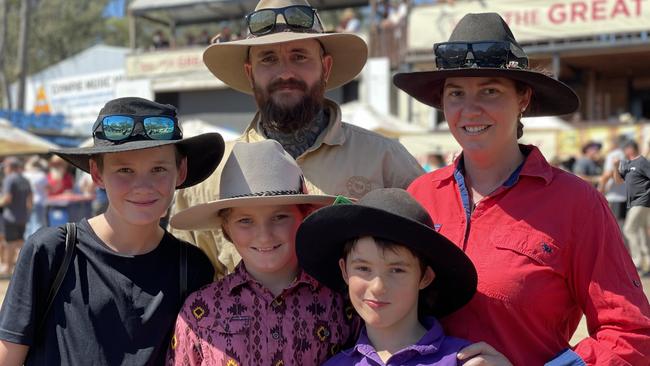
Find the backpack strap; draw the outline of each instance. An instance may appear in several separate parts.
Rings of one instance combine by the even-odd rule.
[[[181,243],[180,247],[180,277],[179,275],[180,283],[180,305],[182,306],[187,296],[187,246],[185,243]]]
[[[75,223],[66,223],[66,228],[65,255],[62,263],[58,270],[49,292],[44,313],[41,314],[41,318],[36,329],[36,336],[40,335],[45,325],[47,317],[53,303],[54,299],[58,292],[67,272],[74,253],[77,242],[76,238],[77,234],[76,225]]]

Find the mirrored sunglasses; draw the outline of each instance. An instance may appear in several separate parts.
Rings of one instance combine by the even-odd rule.
[[[300,5],[287,6],[289,7],[278,8],[262,9],[248,14],[245,18],[251,35],[259,36],[270,33],[275,30],[276,26],[277,18],[278,14],[282,14],[286,24],[281,25],[289,28],[294,31],[305,32],[313,31],[314,32],[322,32],[322,23],[315,9],[308,6]],[[313,29],[316,21],[320,29]]]
[[[436,66],[440,69],[470,68],[475,67],[502,68],[527,69],[528,65],[528,58],[517,57],[510,51],[511,43],[502,41],[484,41],[482,42],[448,42],[438,43],[434,45],[434,51]]]
[[[134,136],[142,136],[152,140],[176,140],[182,138],[182,132],[179,127],[176,119],[172,117],[158,116],[142,117],[144,116],[118,115],[108,115],[103,117],[93,133],[93,137],[113,141],[122,141]]]

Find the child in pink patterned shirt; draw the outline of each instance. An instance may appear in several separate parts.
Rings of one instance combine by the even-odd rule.
[[[221,178],[219,200],[195,206],[179,213],[172,218],[171,225],[180,229],[222,229],[225,237],[233,243],[243,260],[232,274],[190,295],[179,314],[167,359],[168,365],[319,365],[341,349],[343,345],[354,341],[352,311],[345,312],[343,296],[327,288],[299,268],[295,251],[295,234],[305,215],[315,207],[331,204],[336,197],[323,195],[311,195],[306,193],[301,170],[291,156],[273,139],[255,143],[237,143],[224,167]]]

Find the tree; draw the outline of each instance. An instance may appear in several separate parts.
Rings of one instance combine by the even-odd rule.
[[[1,103],[2,108],[11,109],[11,106],[9,94],[9,89],[5,69],[6,42],[7,18],[8,20],[7,13],[9,8],[7,0],[0,0],[0,95],[2,96]]]
[[[29,35],[27,40],[26,59],[26,75],[37,73],[45,68],[72,56],[97,43],[104,43],[117,46],[128,46],[128,28],[126,18],[107,18],[103,17],[103,11],[109,0],[33,0],[31,5]],[[8,84],[17,81],[18,59],[18,48],[20,13],[21,0],[0,0],[0,95],[7,100],[8,90],[2,87],[2,76]]]
[[[34,44],[30,49],[30,72],[37,72],[48,66],[72,56],[97,43],[101,42],[106,20],[101,16],[108,0],[44,0],[33,10],[34,24],[38,24],[38,27],[33,27],[31,40]]]
[[[17,106],[15,107],[19,110],[24,110],[25,94],[26,81],[28,69],[27,68],[27,57],[29,42],[28,44],[30,16],[30,11],[32,4],[32,0],[22,0],[20,10],[20,18],[19,39],[17,57],[17,63],[18,67],[17,71],[18,77]]]

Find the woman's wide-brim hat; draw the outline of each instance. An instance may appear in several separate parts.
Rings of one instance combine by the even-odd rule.
[[[362,70],[366,62],[368,54],[368,49],[364,40],[358,36],[350,33],[326,33],[321,29],[316,29],[310,33],[297,32],[287,28],[279,27],[280,31],[258,36],[250,35],[245,39],[235,41],[211,44],[203,53],[203,60],[208,69],[219,79],[232,88],[247,94],[253,94],[253,90],[244,70],[244,64],[248,60],[249,48],[255,46],[270,45],[296,41],[313,39],[320,42],[325,52],[333,58],[332,70],[325,86],[326,90],[334,89],[345,84],[355,78]],[[310,6],[306,0],[261,0],[256,7],[255,11],[263,9],[280,8],[296,5]],[[284,18],[280,15],[277,19],[278,24],[284,23]]]
[[[573,113],[579,108],[580,102],[578,97],[570,87],[544,73],[530,69],[478,67],[451,68],[440,69],[429,71],[399,73],[394,76],[393,81],[396,86],[422,103],[441,109],[442,105],[442,90],[446,79],[453,77],[502,77],[522,82],[531,87],[533,91],[531,101],[523,116],[527,117],[563,115]],[[449,42],[466,42],[470,43],[492,41],[499,41],[508,42],[513,53],[522,58],[527,58],[525,53],[514,37],[506,22],[496,13],[466,14],[459,22],[449,38]]]
[[[421,260],[432,268],[435,273],[435,278],[432,284],[420,294],[430,298],[420,299],[420,304],[426,306],[425,313],[439,317],[444,316],[458,309],[470,301],[476,291],[477,281],[476,269],[469,258],[453,243],[437,232],[429,215],[424,208],[403,189],[393,188],[385,188],[371,191],[354,204],[339,204],[322,208],[314,212],[305,219],[299,228],[296,239],[296,250],[300,267],[317,280],[335,291],[345,292],[346,285],[338,268],[338,262],[343,256],[343,250],[345,243],[361,237],[370,236],[394,242],[409,248],[419,255]]]
[[[210,176],[217,167],[223,157],[225,144],[221,135],[217,133],[206,133],[191,138],[170,140],[153,140],[140,135],[130,137],[121,141],[111,141],[93,136],[93,146],[78,148],[55,149],[50,151],[76,167],[90,174],[89,160],[93,155],[123,152],[172,145],[176,145],[181,153],[187,158],[187,175],[185,181],[176,188],[186,188],[198,184]],[[102,116],[113,115],[126,115],[147,117],[158,116],[172,117],[176,121],[176,108],[171,105],[157,103],[146,99],[133,97],[127,97],[110,100],[102,109],[93,127],[93,131],[101,122]]]
[[[170,219],[170,223],[172,227],[185,230],[213,230],[221,228],[221,219],[218,215],[219,211],[229,208],[274,205],[305,205],[324,206],[333,203],[337,196],[308,194],[304,183],[303,172],[295,161],[282,147],[276,140],[265,140],[258,142],[250,143],[240,142],[236,143],[222,170],[219,191],[220,199],[191,207],[178,213]]]

